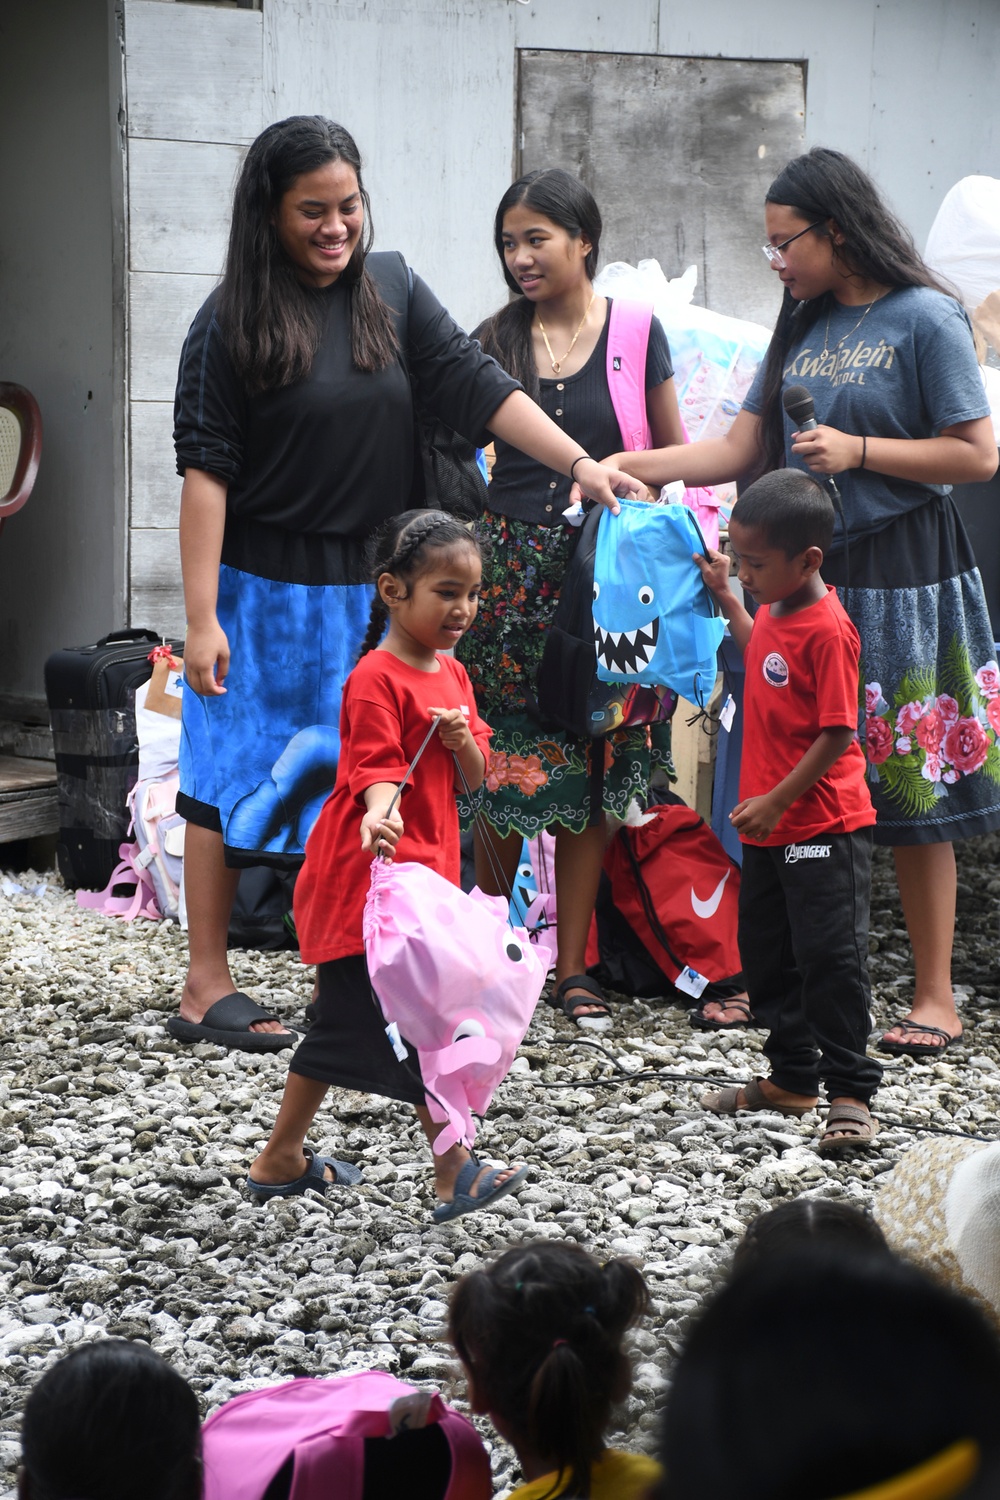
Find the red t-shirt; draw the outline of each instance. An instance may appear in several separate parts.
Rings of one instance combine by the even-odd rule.
[[[431,723],[430,707],[462,708],[477,744],[487,758],[491,732],[477,713],[472,687],[463,666],[447,655],[437,656],[438,670],[430,672],[414,668],[387,651],[373,650],[364,656],[346,680],[340,714],[341,750],[336,782],[306,843],[305,860],[295,888],[294,914],[303,962],[319,963],[364,952],[362,918],[370,877],[371,854],[361,850],[360,825],[365,812],[364,791],[374,783],[401,782]],[[422,863],[458,885],[460,877],[459,831],[455,795],[456,765],[436,733],[428,744],[402,796],[403,834],[396,848],[396,859]]]
[[[740,783],[740,800],[769,793],[792,771],[823,729],[857,725],[860,639],[833,588],[828,586],[825,598],[791,615],[772,617],[769,605],[757,612],[745,656],[744,722]],[[875,823],[875,814],[865,778],[865,755],[856,738],[826,773],[787,810],[769,839],[743,842],[782,845],[806,841],[821,834],[849,832]]]

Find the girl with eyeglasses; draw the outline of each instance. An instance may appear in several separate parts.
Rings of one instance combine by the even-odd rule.
[[[916,989],[908,1015],[885,1032],[878,1045],[892,1054],[935,1058],[962,1035],[950,980],[957,884],[953,841],[1000,828],[1000,673],[979,572],[949,488],[952,484],[988,480],[999,461],[967,315],[945,286],[935,278],[867,175],[841,152],[817,147],[788,163],[768,190],[765,206],[766,254],[783,287],[782,305],[767,355],[728,434],[719,439],[641,453],[612,455],[607,461],[652,485],[682,479],[689,485],[710,485],[792,465],[835,478],[842,496],[847,537],[840,530],[824,563],[824,579],[846,589],[845,603],[862,639],[862,711],[859,725],[877,817],[875,841],[893,847],[900,895],[914,957]],[[782,408],[782,392],[803,385],[813,397],[817,427],[801,431]]]

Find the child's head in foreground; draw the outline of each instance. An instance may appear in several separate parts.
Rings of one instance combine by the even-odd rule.
[[[981,1312],[968,1301],[878,1246],[820,1236],[743,1264],[699,1316],[672,1371],[663,1424],[663,1457],[669,1500],[825,1500],[886,1491],[901,1500],[985,1499],[1000,1492],[1000,1345]]]
[[[602,1266],[582,1248],[566,1242],[538,1241],[506,1251],[493,1263],[462,1278],[450,1302],[449,1334],[467,1372],[472,1410],[486,1414],[523,1460],[526,1454],[563,1475],[567,1494],[590,1493],[590,1467],[602,1454],[613,1407],[625,1399],[631,1386],[631,1363],[623,1347],[625,1333],[648,1311],[649,1294],[640,1272],[625,1259],[613,1259]]]
[[[19,1500],[171,1500],[198,1500],[202,1493],[200,1418],[196,1396],[183,1378],[146,1345],[109,1338],[72,1349],[43,1375],[28,1397],[22,1425],[23,1466],[19,1478]]]
[[[833,536],[834,508],[828,490],[799,469],[787,468],[765,474],[741,495],[733,511],[728,532],[732,548],[739,561],[739,578],[745,592],[762,605],[791,599],[801,589],[813,584]]]

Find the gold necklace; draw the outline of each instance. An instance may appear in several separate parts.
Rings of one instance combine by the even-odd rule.
[[[832,304],[828,309],[824,339],[824,346],[820,358],[825,361],[832,353],[836,353],[844,343],[846,339],[852,336],[862,324],[876,302],[886,295],[886,291],[881,291],[866,307],[861,317],[853,327],[839,339],[833,350],[829,350],[829,339]]]
[[[536,307],[536,316],[553,372],[557,375],[561,373],[563,363],[568,359],[583,329],[596,296],[596,289],[592,295],[582,319],[573,336],[568,348],[560,360],[556,360],[539,311]]]

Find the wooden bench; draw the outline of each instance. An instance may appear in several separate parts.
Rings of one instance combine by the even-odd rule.
[[[0,845],[23,839],[28,839],[57,832],[59,825],[56,769],[53,761],[0,755]]]

